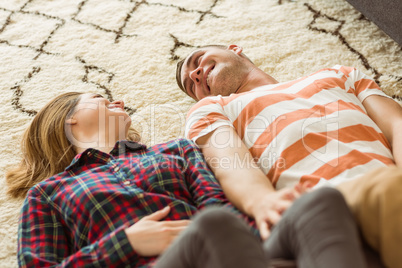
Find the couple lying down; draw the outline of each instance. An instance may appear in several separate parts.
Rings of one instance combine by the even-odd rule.
[[[401,144],[396,134],[401,128],[402,109],[392,100],[386,97],[373,81],[353,68],[336,66],[290,82],[280,83],[256,67],[242,52],[240,47],[232,45],[228,47],[208,46],[196,50],[178,64],[177,79],[179,87],[198,102],[189,113],[185,135],[192,140],[179,139],[150,147],[141,144],[121,101],[110,102],[99,94],[67,93],[56,97],[38,112],[24,135],[22,145],[23,159],[19,166],[7,173],[10,195],[25,197],[19,224],[18,239],[18,262],[21,267],[69,266],[76,267],[267,267],[273,258],[295,259],[299,267],[367,267],[362,251],[360,236],[381,255],[382,260],[388,267],[400,267],[401,201],[399,195],[402,179],[400,167]],[[311,157],[313,148],[318,149],[323,137],[338,145],[337,160],[333,156]],[[337,131],[322,131],[322,122],[309,122],[306,129],[296,125],[312,119],[329,117],[338,127]],[[264,154],[271,150],[281,156],[284,164],[263,165]],[[254,119],[265,116],[269,122],[274,115],[277,120],[262,126]],[[234,164],[235,155],[246,164],[241,167]],[[337,181],[336,187],[326,187],[325,181]],[[291,151],[301,141],[305,146]],[[297,130],[306,132],[298,139]],[[381,113],[387,113],[387,118],[380,117]],[[308,159],[311,165],[303,164]]]

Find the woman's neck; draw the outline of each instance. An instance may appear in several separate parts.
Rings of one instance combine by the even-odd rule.
[[[82,137],[76,148],[77,153],[81,153],[87,149],[90,148],[96,149],[105,153],[109,153],[113,149],[115,145],[118,140],[121,140],[126,138],[126,136],[119,137],[119,135],[115,135],[114,136],[112,132],[110,136],[109,133],[97,133],[93,135],[91,136],[93,137]]]

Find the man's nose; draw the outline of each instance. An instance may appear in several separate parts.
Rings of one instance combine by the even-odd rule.
[[[200,67],[197,68],[190,73],[190,77],[193,81],[195,84],[199,84],[202,80],[203,69]]]

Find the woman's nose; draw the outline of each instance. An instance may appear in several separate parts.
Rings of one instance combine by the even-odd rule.
[[[113,102],[112,103],[112,104],[118,106],[122,109],[124,109],[124,101],[122,100],[117,100]]]
[[[203,69],[200,67],[197,68],[190,73],[190,77],[193,81],[195,84],[199,84],[202,80]]]

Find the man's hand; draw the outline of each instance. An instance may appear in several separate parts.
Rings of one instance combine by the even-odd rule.
[[[139,255],[148,257],[160,255],[164,251],[165,251],[172,242],[178,235],[182,231],[187,227],[190,222],[189,220],[167,221],[159,221],[167,216],[170,210],[169,206],[152,214],[144,217],[139,221],[125,230],[128,239],[133,248]]]
[[[256,204],[253,207],[253,216],[256,221],[257,226],[260,232],[260,235],[263,240],[265,240],[269,237],[270,233],[270,228],[274,225],[278,223],[282,216],[282,213],[290,207],[295,200],[308,191],[311,187],[309,183],[306,182],[302,184],[298,184],[292,188],[285,188],[278,191],[267,194]]]
[[[297,198],[308,189],[308,184],[299,185],[288,189],[276,191],[271,182],[255,162],[250,152],[234,128],[227,126],[221,126],[214,131],[198,139],[197,143],[201,148],[206,160],[210,166],[221,186],[228,200],[239,210],[255,219],[262,238],[267,239],[269,235],[269,228],[278,222],[282,214],[292,203]],[[221,166],[211,160],[224,160],[229,165]],[[239,165],[238,159],[242,161]]]

